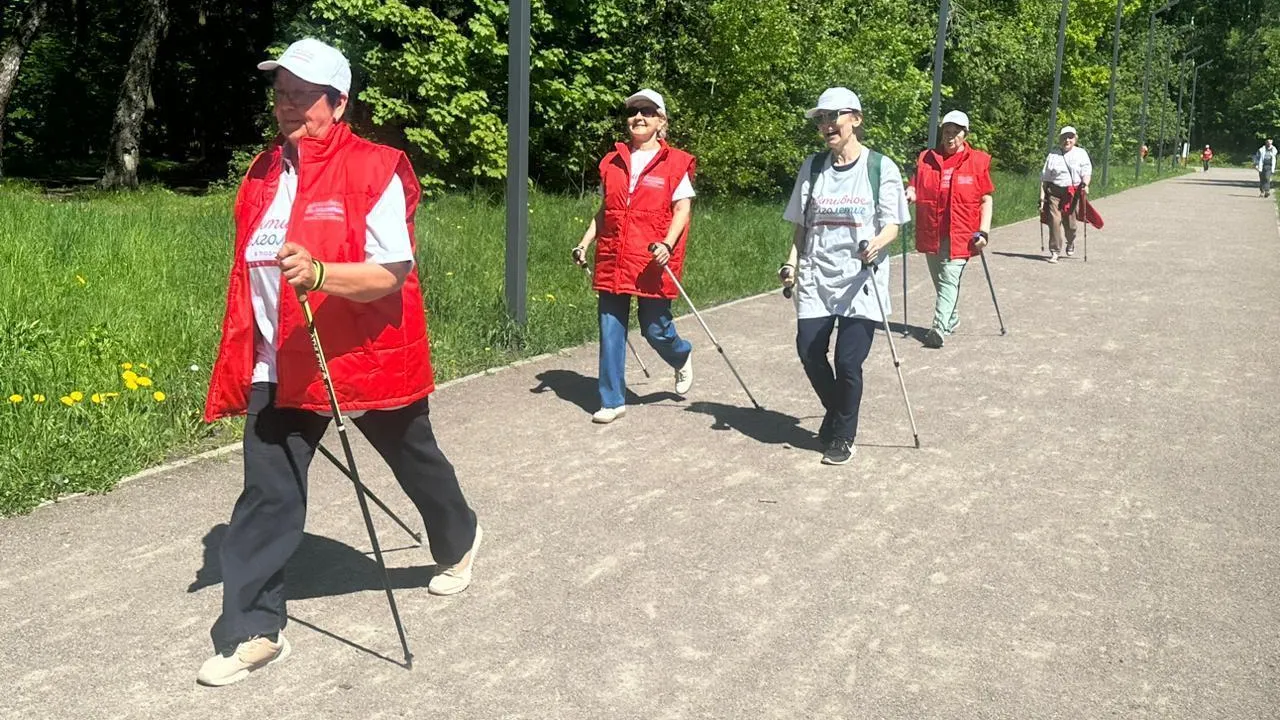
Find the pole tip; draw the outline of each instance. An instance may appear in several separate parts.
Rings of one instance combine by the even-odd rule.
[[[917,434],[915,437],[914,435],[915,448],[920,450],[921,446],[920,440]]]

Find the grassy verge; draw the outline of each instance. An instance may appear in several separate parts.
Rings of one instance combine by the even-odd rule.
[[[73,492],[109,490],[118,479],[165,459],[235,439],[241,425],[233,420],[206,427],[200,420],[209,370],[217,342],[231,248],[230,194],[185,197],[156,189],[118,195],[88,194],[53,200],[33,188],[11,183],[0,186],[0,238],[4,245],[0,289],[0,448],[0,516],[22,512],[49,498]],[[504,210],[499,200],[455,195],[425,205],[418,218],[419,271],[426,286],[434,364],[441,381],[528,356],[590,341],[596,337],[595,299],[582,272],[567,261],[569,248],[579,239],[597,200],[535,194],[531,201],[529,267],[529,323],[521,329],[506,318],[504,303]],[[775,272],[789,242],[790,228],[780,219],[783,203],[705,199],[697,202],[685,284],[700,308],[776,287]],[[1036,179],[1004,175],[997,178],[997,224],[1033,216]]]

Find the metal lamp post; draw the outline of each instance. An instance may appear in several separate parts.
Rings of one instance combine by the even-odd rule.
[[[1051,152],[1055,144],[1058,107],[1059,103],[1065,43],[1065,31],[1068,18],[1069,0],[1062,0],[1060,12],[1057,42],[1055,72],[1051,106],[1048,124],[1048,132],[1046,152]]]
[[[1135,165],[1135,180],[1140,179],[1143,159],[1141,149],[1146,143],[1146,132],[1147,128],[1151,61],[1153,50],[1155,19],[1158,14],[1166,11],[1181,0],[1169,0],[1161,7],[1150,12],[1146,57],[1144,68],[1143,95],[1136,164]]]
[[[509,316],[522,327],[527,321],[528,208],[530,75],[530,0],[510,0],[509,6],[508,138],[506,209],[505,296]]]
[[[1194,141],[1193,133],[1195,113],[1196,97],[1196,89],[1199,69],[1212,65],[1214,61],[1210,60],[1196,66],[1193,70],[1193,78],[1188,131],[1188,142],[1190,143]]]
[[[1125,0],[1118,0],[1117,7],[1113,43],[1113,56],[1110,71],[1110,85],[1103,155],[1102,176],[1102,185],[1104,189],[1108,186],[1111,148],[1116,97],[1117,74],[1120,54],[1121,25]]]
[[[1178,99],[1175,120],[1175,125],[1177,137],[1179,141],[1175,156],[1180,157],[1182,148],[1182,130],[1181,126],[1184,89],[1184,73],[1186,62],[1203,46],[1197,46],[1185,52],[1179,62],[1178,67]],[[1189,145],[1190,139],[1188,135],[1187,141],[1189,150]]]

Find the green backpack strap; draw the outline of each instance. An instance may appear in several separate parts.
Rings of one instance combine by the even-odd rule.
[[[869,180],[871,188],[873,203],[873,227],[879,232],[878,221],[880,204],[879,202],[883,155],[875,151],[868,148],[869,152],[867,157]]]
[[[830,153],[828,149],[810,155],[811,160],[809,177],[808,196],[805,208],[805,225],[807,229],[813,226],[813,215],[815,211],[813,204],[816,183],[824,168]]]

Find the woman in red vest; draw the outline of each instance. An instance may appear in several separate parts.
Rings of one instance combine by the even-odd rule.
[[[204,685],[227,685],[287,656],[291,649],[282,632],[286,621],[284,567],[303,537],[308,466],[329,423],[329,403],[296,293],[307,292],[340,404],[387,463],[422,516],[438,572],[429,582],[428,591],[446,596],[467,588],[482,532],[461,491],[453,467],[437,446],[428,414],[428,395],[434,388],[422,296],[414,266],[413,220],[421,189],[404,153],[358,138],[342,120],[350,95],[351,67],[339,51],[312,38],[291,45],[278,59],[257,66],[272,73],[278,137],[252,164],[235,198],[236,239],[221,341],[208,392],[205,420],[248,414],[244,431],[244,489],[236,504],[219,553],[224,587],[222,614],[210,632],[217,653],[202,665],[197,678]]]
[[[1206,144],[1202,152],[1202,158],[1203,172],[1208,172],[1213,156],[1213,152],[1210,145]]]
[[[960,111],[951,111],[944,116],[936,149],[927,149],[918,157],[916,174],[907,188],[907,198],[917,204],[916,223],[916,250],[925,254],[937,296],[933,321],[924,341],[926,347],[941,348],[947,336],[951,335],[959,322],[957,311],[960,282],[969,257],[980,254],[987,243],[992,219],[994,186],[990,174],[991,157],[985,152],[971,148],[966,141],[969,128],[968,116]]]
[[[675,371],[675,392],[685,395],[693,383],[692,344],[679,336],[672,321],[671,302],[677,295],[676,286],[665,273],[664,265],[681,277],[689,226],[696,161],[693,156],[666,144],[667,113],[662,95],[645,88],[626,99],[624,117],[630,137],[628,143],[620,143],[599,162],[604,202],[571,255],[578,264],[585,264],[586,250],[596,240],[594,288],[599,293],[598,306],[600,329],[599,388],[601,407],[592,417],[595,423],[608,423],[625,414],[625,356],[631,297],[636,296],[639,324],[650,345]]]

